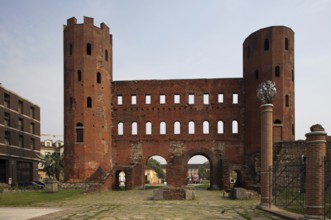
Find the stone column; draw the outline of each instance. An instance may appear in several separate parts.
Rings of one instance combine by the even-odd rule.
[[[327,135],[324,129],[321,125],[317,124],[310,128],[311,132],[306,134],[307,151],[306,154],[306,194],[305,215],[305,219],[323,219],[324,204],[323,199],[324,201],[324,159],[326,155],[326,141]]]
[[[261,196],[260,207],[265,208],[270,207],[272,202],[272,175],[273,153],[273,104],[263,104],[260,106],[261,112],[261,182]]]

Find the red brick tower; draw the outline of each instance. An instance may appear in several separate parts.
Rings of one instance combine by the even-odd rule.
[[[273,138],[274,142],[279,141],[291,141],[295,139],[294,128],[295,121],[294,114],[295,109],[294,106],[294,33],[290,28],[282,26],[273,26],[256,31],[246,38],[243,44],[243,67],[245,94],[245,153],[247,161],[252,161],[252,155],[260,150],[260,112],[259,105],[261,104],[256,97],[256,90],[259,84],[267,80],[270,80],[276,83],[277,93],[273,101],[274,108],[273,117]]]
[[[84,17],[84,24],[77,24],[77,20],[74,17],[67,20],[67,25],[64,26],[64,128],[65,156],[65,177],[67,181],[77,182],[90,181],[98,181],[106,179],[112,167],[112,144],[111,99],[112,61],[112,37],[109,33],[109,29],[103,22],[100,28],[93,25],[93,18]]]

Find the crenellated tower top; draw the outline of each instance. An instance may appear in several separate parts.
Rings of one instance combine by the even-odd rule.
[[[67,25],[64,25],[64,30],[68,27],[73,27],[71,26],[77,25],[77,21],[78,20],[74,17],[67,19]],[[81,25],[94,26],[94,18],[84,16],[84,21]],[[110,29],[106,24],[102,22],[100,25],[100,29],[103,30],[109,34],[110,33]],[[96,25],[95,27],[97,27]],[[81,24],[78,24],[79,25]]]

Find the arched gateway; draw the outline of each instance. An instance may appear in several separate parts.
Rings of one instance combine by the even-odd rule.
[[[143,187],[145,180],[144,172],[147,159],[154,155],[161,155],[167,162],[167,181],[169,185],[178,186],[187,185],[187,161],[193,156],[198,154],[206,156],[210,162],[212,172],[211,183],[214,188],[226,188],[230,186],[230,173],[234,171],[239,174],[242,185],[253,184],[258,181],[257,175],[259,162],[257,159],[260,152],[260,136],[259,103],[254,95],[258,84],[266,80],[274,81],[280,95],[274,99],[274,121],[283,122],[275,124],[274,140],[294,141],[294,50],[294,32],[289,28],[281,26],[264,28],[250,35],[243,44],[244,78],[193,79],[175,80],[152,80],[112,81],[112,37],[107,26],[102,23],[100,28],[93,25],[93,18],[85,18],[83,24],[78,24],[75,18],[68,19],[67,24],[64,28],[64,78],[65,180],[72,182],[97,181],[102,182],[109,188],[120,186],[119,177],[122,170],[125,174],[125,188],[129,189]],[[264,42],[268,42],[267,51],[264,46]]]

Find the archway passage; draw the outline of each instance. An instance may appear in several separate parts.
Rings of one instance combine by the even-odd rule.
[[[145,176],[145,189],[148,188],[152,188],[162,186],[167,184],[166,177],[166,171],[167,161],[161,156],[155,155],[150,157],[149,157],[147,161],[146,161],[144,174]]]
[[[187,184],[196,188],[203,189],[210,189],[211,187],[211,168],[210,164],[211,164],[208,158],[202,155],[198,154],[191,157],[187,164]]]

